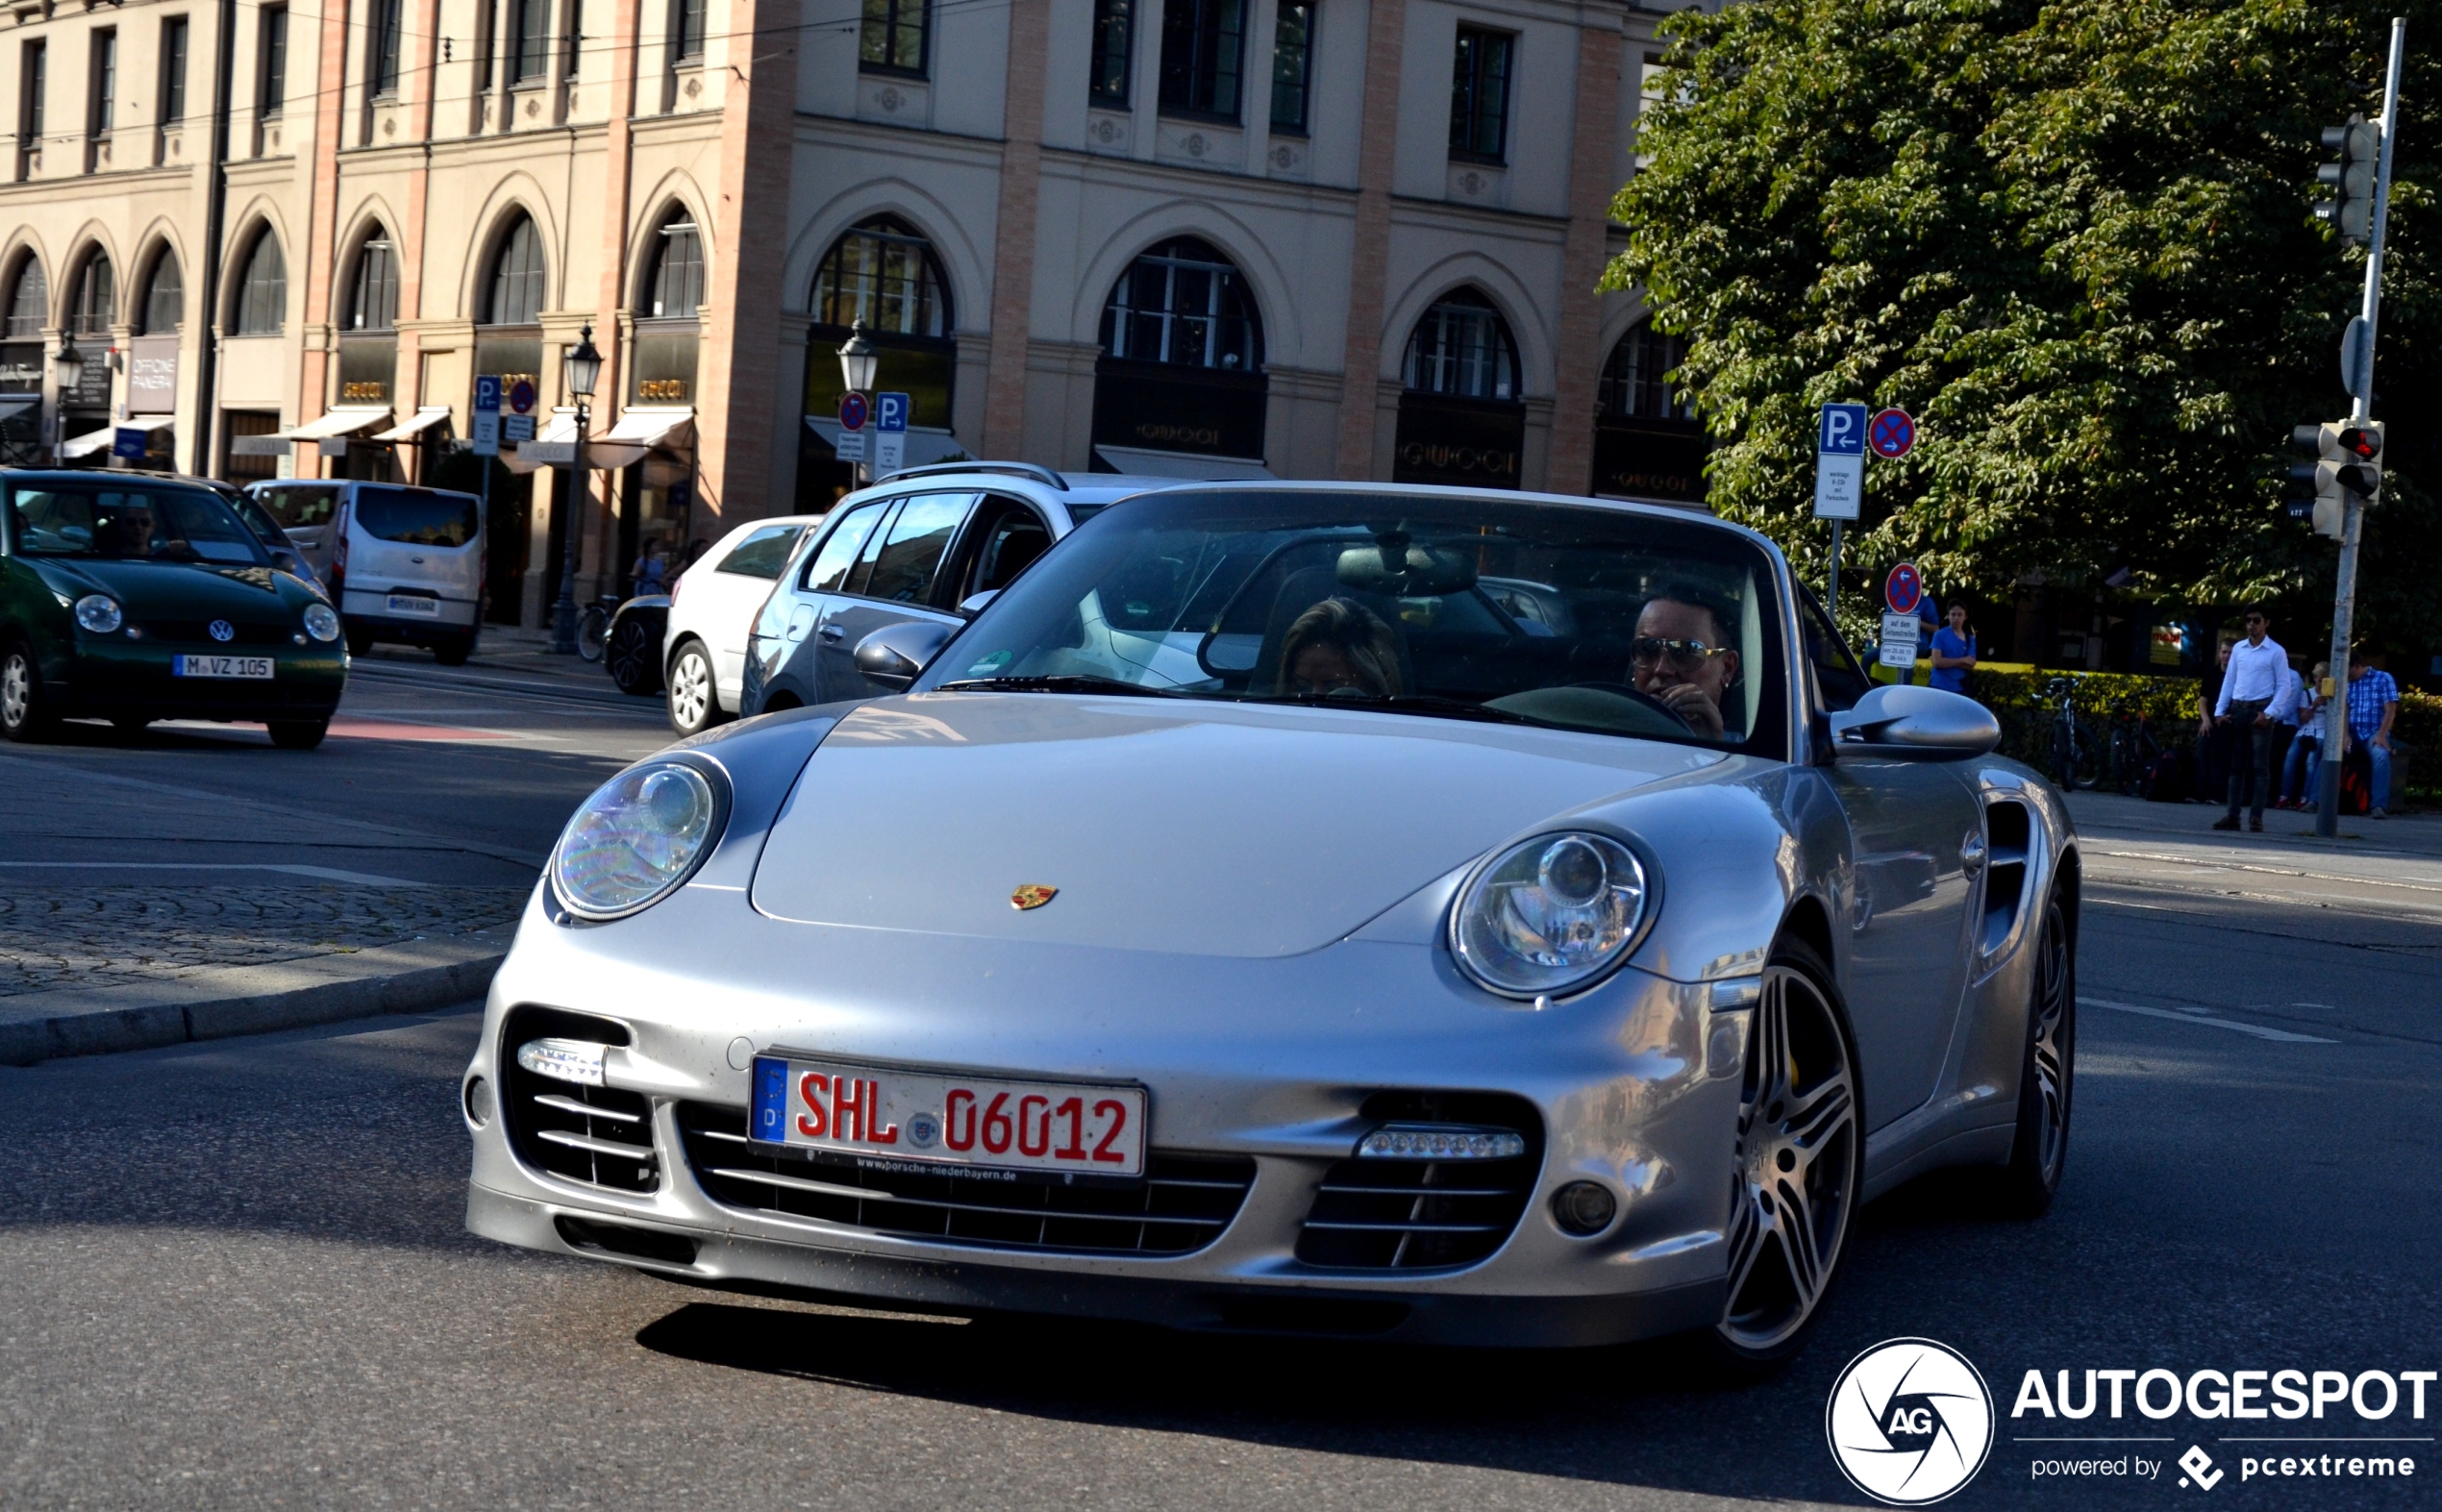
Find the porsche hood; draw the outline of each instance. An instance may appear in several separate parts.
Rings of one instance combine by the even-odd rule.
[[[1666,743],[1384,713],[1119,697],[946,692],[889,699],[856,709],[822,741],[771,830],[751,888],[756,908],[783,920],[847,927],[1190,954],[1269,957],[1313,950],[1342,938],[1395,903],[1534,823],[1723,759],[1717,753]]]

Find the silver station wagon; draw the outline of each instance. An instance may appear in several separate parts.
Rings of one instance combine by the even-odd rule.
[[[2069,817],[2038,776],[1993,754],[1999,730],[1980,705],[1926,687],[1872,687],[1778,550],[1757,533],[1683,511],[1510,492],[1284,483],[1184,486],[1119,502],[1062,539],[969,622],[889,625],[854,648],[885,697],[768,715],[679,744],[614,778],[571,818],[495,982],[462,1101],[474,1146],[468,1225],[500,1242],[629,1265],[699,1285],[872,1299],[878,1305],[1102,1316],[1179,1326],[1491,1345],[1589,1345],[1677,1333],[1730,1372],[1766,1370],[1803,1346],[1865,1199],[1935,1166],[1980,1167],[2002,1205],[2040,1213],[2061,1180],[2071,1106],[2079,873]]]

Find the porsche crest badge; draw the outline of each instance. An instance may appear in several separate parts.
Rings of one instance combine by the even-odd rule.
[[[1014,908],[1024,911],[1039,908],[1053,900],[1059,891],[1057,887],[1040,884],[1024,884],[1017,887],[1010,896],[1010,903]]]

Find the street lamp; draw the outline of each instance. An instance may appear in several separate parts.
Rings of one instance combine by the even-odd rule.
[[[878,352],[867,335],[864,322],[860,316],[853,324],[850,338],[837,350],[845,389],[850,392],[861,394],[870,392],[876,380],[878,365]],[[870,461],[860,461],[854,465],[858,483],[861,485],[871,481]]]
[[[597,384],[604,359],[591,341],[591,327],[587,323],[582,330],[580,343],[564,356],[564,377],[567,389],[577,400],[573,466],[568,483],[568,507],[560,591],[554,607],[552,651],[557,654],[576,653],[576,607],[573,596],[583,515],[581,501],[586,484],[586,437],[589,411],[587,403]]]
[[[80,388],[85,365],[85,359],[75,344],[74,332],[63,333],[62,346],[52,359],[59,385],[62,389],[72,391]]]

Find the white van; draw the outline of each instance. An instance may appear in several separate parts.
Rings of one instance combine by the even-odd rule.
[[[443,665],[460,665],[473,653],[479,631],[487,561],[482,502],[473,494],[363,481],[307,483],[264,480],[249,489],[309,556],[336,600],[350,652],[361,656],[376,640],[428,646]],[[336,490],[323,496],[307,490]]]

